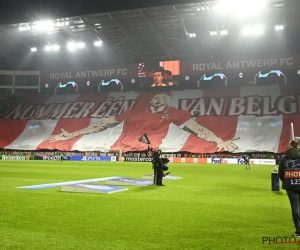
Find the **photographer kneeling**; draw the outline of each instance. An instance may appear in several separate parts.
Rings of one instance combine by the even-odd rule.
[[[287,193],[290,202],[294,224],[296,231],[292,236],[300,236],[300,155],[299,142],[296,140],[290,140],[290,149],[286,151],[285,155],[281,158],[279,165],[279,176],[282,183],[282,189],[285,189]]]

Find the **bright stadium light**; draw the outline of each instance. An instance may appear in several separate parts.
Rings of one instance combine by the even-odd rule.
[[[245,35],[249,35],[251,32],[251,28],[250,27],[246,27],[242,29],[242,33]]]
[[[261,25],[255,25],[257,26],[246,27],[242,29],[242,33],[245,35],[259,35],[263,34],[264,30],[263,26]]]
[[[226,30],[221,30],[220,33],[220,35],[227,35],[228,33],[228,31]]]
[[[264,29],[261,25],[258,25],[254,27],[253,32],[254,34],[259,35],[263,33]]]
[[[60,46],[58,45],[53,45],[52,48],[54,51],[58,51],[60,48]]]
[[[21,25],[23,26],[19,26],[19,30],[22,31],[31,30],[31,27],[28,25]]]
[[[95,45],[97,47],[102,45],[102,41],[95,41],[94,43],[94,47]]]
[[[36,52],[37,50],[37,48],[36,47],[32,47],[31,50],[32,52]]]
[[[55,25],[54,24],[52,21],[48,21],[44,23],[45,29],[45,30],[49,31],[53,30]]]
[[[197,36],[196,35],[195,33],[189,33],[189,35],[188,33],[189,37],[193,38]]]
[[[55,27],[55,26],[54,22],[53,22],[49,20],[50,21],[39,21],[34,23],[35,27],[34,29],[38,31],[52,31]]]
[[[76,43],[72,42],[70,42],[69,44],[68,42],[67,48],[72,51],[76,49]]]
[[[79,48],[84,48],[85,46],[86,45],[82,42],[80,42],[76,44],[76,47]]]
[[[220,0],[216,7],[216,10],[221,14],[233,14],[239,16],[248,16],[260,14],[262,10],[266,7],[267,1],[268,0]]]
[[[47,51],[51,51],[52,49],[52,47],[48,45],[46,46],[45,47],[46,52]]]
[[[284,29],[284,26],[282,25],[276,25],[275,28],[276,31],[279,31]]]

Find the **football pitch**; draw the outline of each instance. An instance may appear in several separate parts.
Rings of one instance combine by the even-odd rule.
[[[15,187],[116,176],[139,178],[152,172],[151,163],[103,162],[4,161],[0,161],[0,250],[7,250],[72,250],[141,250],[152,250],[233,249],[298,249],[298,245],[271,245],[267,242],[262,244],[263,237],[279,237],[290,236],[294,231],[288,199],[284,191],[273,193],[271,189],[271,173],[274,166],[251,166],[251,170],[245,170],[243,165],[216,165],[169,164],[171,175],[184,177],[180,180],[164,180],[165,187],[150,186],[146,187],[129,187],[128,191],[110,194],[67,193],[60,191],[60,187],[37,190],[18,189]]]

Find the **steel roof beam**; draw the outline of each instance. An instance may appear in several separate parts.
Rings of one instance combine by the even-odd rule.
[[[119,24],[117,20],[109,13],[107,15],[111,18],[118,27],[122,32],[127,39],[131,44],[142,59],[145,60],[145,59],[137,47],[127,34],[123,27]]]
[[[173,8],[179,19],[182,27],[186,35],[186,37],[190,44],[195,55],[197,56],[197,52],[193,44],[190,39],[188,31],[187,31],[185,23],[183,19],[180,15],[180,14],[174,5]]]
[[[163,44],[161,40],[157,34],[157,33],[153,27],[153,26],[146,16],[141,9],[140,12],[144,18],[150,28],[154,34],[156,38],[164,50],[164,51],[170,60],[171,58],[172,60],[172,58]]]

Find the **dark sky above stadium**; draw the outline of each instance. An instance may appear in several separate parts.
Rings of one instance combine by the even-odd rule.
[[[30,22],[39,19],[47,19],[65,17],[69,17],[79,15],[90,14],[123,10],[149,7],[192,2],[195,2],[191,0],[10,0],[2,0],[0,6],[0,24],[5,24],[26,22]]]

